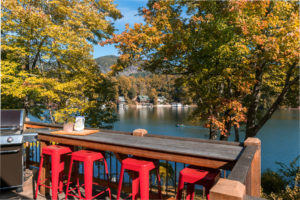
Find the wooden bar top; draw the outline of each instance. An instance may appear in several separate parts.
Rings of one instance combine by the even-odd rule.
[[[44,136],[55,138],[59,137],[60,138],[77,140],[82,142],[86,141],[95,143],[111,145],[133,148],[140,149],[169,153],[199,157],[219,160],[230,161],[236,161],[243,150],[243,146],[221,144],[219,143],[204,142],[204,140],[200,141],[180,140],[177,136],[174,140],[172,137],[163,138],[149,137],[138,137],[126,134],[107,132],[101,130],[100,132],[89,135],[83,136],[63,135],[59,135],[51,134],[51,130],[47,130],[37,129],[36,131],[39,135]]]

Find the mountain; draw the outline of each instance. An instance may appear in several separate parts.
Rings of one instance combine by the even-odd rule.
[[[101,72],[106,73],[110,71],[110,66],[116,63],[118,58],[117,56],[111,55],[107,55],[109,56],[105,56],[99,57],[95,59],[101,71]],[[138,75],[145,76],[144,74],[147,73],[143,71],[138,69],[140,67],[134,65],[127,67],[124,71],[120,72],[119,71],[119,75],[129,76],[131,75],[140,76]]]
[[[111,55],[107,55],[109,56],[105,56],[99,57],[95,59],[100,69],[103,73],[106,73],[110,71],[110,66],[116,63],[118,58],[117,56]]]

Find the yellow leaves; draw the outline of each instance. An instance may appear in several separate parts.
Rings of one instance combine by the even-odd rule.
[[[100,1],[88,0],[83,1],[79,0],[70,1],[64,0],[41,1],[37,0],[8,0],[3,2],[1,10],[2,28],[3,34],[1,38],[1,45],[4,57],[1,62],[1,90],[3,99],[13,99],[20,102],[30,101],[31,102],[28,106],[50,109],[55,103],[58,110],[57,115],[61,116],[65,113],[73,113],[86,110],[94,103],[89,103],[87,96],[95,96],[94,94],[100,95],[102,80],[105,76],[100,73],[91,54],[93,47],[89,40],[100,41],[102,36],[111,34],[111,23],[106,16],[117,18],[121,16],[112,0],[104,0]],[[38,57],[37,63],[33,62]]]

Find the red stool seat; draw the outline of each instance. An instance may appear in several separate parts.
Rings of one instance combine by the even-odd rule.
[[[88,161],[92,162],[97,160],[104,159],[103,155],[102,154],[102,153],[86,150],[81,150],[79,151],[73,152],[72,155],[73,160],[74,160],[82,162],[88,162]]]
[[[39,186],[43,186],[52,189],[52,199],[57,199],[58,192],[58,188],[59,189],[61,193],[63,186],[63,175],[62,173],[64,169],[64,163],[65,162],[61,161],[61,156],[67,154],[71,152],[71,149],[68,147],[56,145],[50,145],[52,146],[43,147],[41,156],[40,165],[37,183],[35,197],[36,200],[38,194]],[[52,186],[47,186],[43,183],[40,182],[44,182],[47,180],[40,180],[41,171],[43,164],[45,155],[50,156],[51,156],[51,178]]]
[[[42,150],[42,154],[51,155],[56,154],[63,155],[61,154],[66,154],[71,152],[71,149],[68,147],[57,145],[52,145],[50,146],[44,147]]]
[[[83,162],[84,167],[84,178],[85,194],[85,198],[83,199],[87,199],[90,200],[102,194],[107,191],[109,192],[109,196],[111,200],[111,193],[109,185],[110,181],[109,180],[107,164],[106,160],[102,154],[103,153],[93,151],[85,150],[81,150],[79,151],[73,152],[71,156],[71,160],[68,179],[67,185],[66,196],[66,200],[68,199],[68,196],[73,196],[82,199],[81,193],[79,187],[80,187],[78,173],[78,168],[76,168],[77,170],[76,174],[77,178],[77,185],[76,188],[71,189],[69,189],[70,181],[72,170],[73,163],[74,161]],[[107,189],[104,191],[102,191],[96,195],[92,196],[92,188],[93,184],[98,184],[93,182],[93,171],[94,161],[103,161],[105,166],[105,169],[107,177]],[[78,196],[69,193],[72,191],[76,189],[77,187],[78,195]]]
[[[127,158],[122,161],[122,165],[126,166],[126,168],[127,170],[138,171],[143,168],[144,169],[148,171],[149,171],[155,168],[156,167],[154,162],[150,160],[144,160],[133,158]]]
[[[149,198],[149,174],[151,170],[156,169],[156,173],[157,177],[159,194],[161,199],[162,199],[160,183],[160,179],[158,165],[158,161],[155,161],[144,158],[138,158],[135,157],[131,158],[127,158],[123,160],[122,161],[121,173],[120,176],[118,190],[117,196],[117,200],[119,200],[121,192],[122,184],[124,173],[125,170],[129,170],[135,172],[136,172],[132,180],[132,199],[135,199],[136,196],[138,192],[139,183],[140,185],[140,195],[142,200],[148,200]]]
[[[184,183],[188,183],[187,194],[187,199],[194,199],[194,188],[195,184],[201,185],[205,187],[205,192],[208,200],[209,198],[209,191],[219,177],[220,175],[220,170],[214,169],[210,169],[199,167],[193,166],[189,166],[180,171],[180,174],[178,187],[178,191],[176,199],[178,200],[182,198],[182,192],[184,187]]]

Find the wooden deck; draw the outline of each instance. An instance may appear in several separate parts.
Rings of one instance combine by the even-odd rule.
[[[249,138],[243,143],[216,141],[191,138],[172,137],[166,136],[148,134],[142,137],[134,136],[130,132],[126,132],[106,130],[100,130],[94,134],[85,136],[59,135],[51,133],[53,129],[60,130],[62,126],[31,122],[27,122],[25,125],[29,132],[37,132],[41,148],[53,142],[76,147],[77,146],[114,153],[116,158],[120,161],[129,155],[137,156],[180,163],[196,165],[206,167],[229,170],[231,171],[228,177],[220,178],[215,185],[210,191],[210,197],[212,200],[217,199],[238,199],[242,200],[260,197],[260,165],[261,159],[260,140],[256,138]],[[43,169],[42,177],[49,177],[49,169]],[[124,187],[125,192],[131,192],[131,187]],[[39,191],[43,194],[47,194],[50,192],[44,189]],[[116,188],[117,182],[111,184],[111,188]],[[170,196],[165,196],[165,199],[169,199]],[[96,180],[101,184],[101,179]],[[173,196],[177,193],[175,189]],[[176,183],[176,174],[175,176],[175,185]],[[150,195],[150,199],[154,199]]]
[[[27,169],[25,173],[25,178],[23,188],[23,192],[18,193],[14,190],[1,191],[0,195],[0,199],[11,200],[27,200],[32,199],[34,198],[36,181],[38,170],[36,169],[31,170]],[[38,194],[38,196],[37,200],[44,200],[51,199],[51,190],[50,192],[50,196],[45,197],[40,194]],[[65,199],[65,193],[63,192],[58,195],[58,199]],[[102,199],[109,200],[109,197],[104,195],[100,196],[95,199]],[[117,193],[115,190],[112,190],[112,198],[116,200]],[[173,197],[168,197],[165,195],[163,195],[164,199],[167,200],[175,200],[175,198]],[[150,193],[150,195],[151,199],[155,199],[155,198],[157,194],[155,193]],[[201,196],[197,196],[194,200],[202,200],[206,199]],[[97,186],[94,188],[94,192],[99,189]],[[85,189],[81,188],[82,193],[84,194],[84,190]]]

